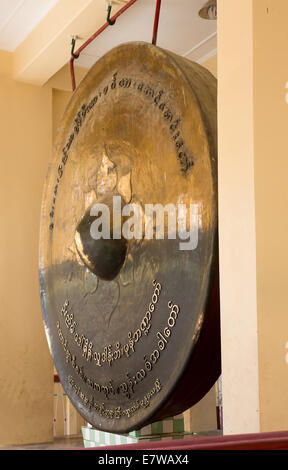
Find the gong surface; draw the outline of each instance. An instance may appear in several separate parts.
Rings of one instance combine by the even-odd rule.
[[[96,428],[116,432],[127,432],[164,417],[177,414],[197,402],[215,382],[220,372],[219,306],[217,268],[216,79],[200,66],[154,46],[144,43],[128,43],[113,49],[96,63],[81,83],[71,99],[60,124],[46,181],[42,206],[40,252],[40,282],[42,306],[47,338],[61,382],[70,399],[82,416]],[[134,203],[144,215],[146,204],[183,204],[197,208],[197,243],[193,249],[180,250],[178,232],[175,239],[167,237],[167,218],[164,239],[147,239],[143,234],[136,239],[96,240],[89,238],[90,210],[95,202],[105,203],[111,209],[114,196],[122,205]],[[187,228],[191,221],[186,216]],[[156,228],[153,218],[153,235]]]

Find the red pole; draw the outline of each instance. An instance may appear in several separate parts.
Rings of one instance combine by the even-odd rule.
[[[158,32],[159,20],[161,5],[161,0],[157,0],[155,15],[154,25],[153,32],[152,44],[155,45],[156,45]]]
[[[79,55],[83,50],[85,48],[97,37],[110,25],[107,21],[102,27],[98,30],[84,43],[79,48],[74,54],[75,56],[79,56]],[[111,16],[111,21],[116,21],[117,18],[122,14],[138,0],[130,0],[127,4],[122,7],[112,18]],[[72,84],[72,88],[73,92],[76,88],[76,85],[74,69],[74,57],[71,57],[70,62],[70,71]]]
[[[74,57],[71,57],[70,62],[70,72],[72,84],[72,91],[74,92],[76,88],[75,74],[74,71]]]

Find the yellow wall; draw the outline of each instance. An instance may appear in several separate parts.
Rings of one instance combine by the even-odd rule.
[[[260,414],[261,431],[287,430],[288,424],[288,366],[285,360],[285,346],[288,340],[288,303],[287,299],[288,287],[288,193],[287,175],[288,171],[288,106],[285,100],[285,85],[288,80],[288,63],[287,59],[288,39],[287,21],[288,15],[288,0],[253,0],[254,57],[254,122],[255,188],[257,275],[258,321]]]
[[[213,56],[201,64],[202,66],[206,68],[216,77],[217,77],[217,55],[215,55]]]
[[[38,279],[38,243],[40,211],[43,183],[50,155],[52,132],[51,118],[52,108],[51,90],[18,83],[12,79],[12,54],[0,51],[0,101],[1,105],[0,124],[1,128],[0,151],[1,156],[0,185],[1,226],[0,235],[1,256],[0,285],[1,312],[0,319],[0,445],[47,441],[52,438],[53,394],[53,368],[43,328],[41,310]]]
[[[53,109],[52,113],[53,133],[52,131],[53,137],[53,143],[56,136],[58,126],[69,100],[72,94],[72,92],[65,91],[57,89],[52,89],[52,109]]]

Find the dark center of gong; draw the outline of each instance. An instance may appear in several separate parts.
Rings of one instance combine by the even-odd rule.
[[[111,281],[118,275],[124,263],[127,250],[127,240],[122,235],[122,228],[123,222],[122,217],[116,216],[113,211],[113,197],[110,195],[96,202],[107,206],[110,211],[99,212],[96,216],[91,214],[91,209],[94,204],[89,207],[80,221],[77,226],[75,234],[75,242],[78,254],[87,268],[102,280]],[[98,220],[97,226],[104,232],[103,228],[109,228],[109,234],[107,238],[107,230],[104,238],[95,239],[91,234],[91,226],[100,216],[102,223]],[[116,233],[121,233],[121,239],[114,239],[113,236]],[[119,219],[121,227],[116,227]]]

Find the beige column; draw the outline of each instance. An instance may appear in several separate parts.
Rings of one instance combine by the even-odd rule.
[[[218,0],[218,108],[219,214],[220,274],[221,302],[222,369],[223,416],[224,434],[260,432],[259,413],[258,341],[256,266],[255,195],[254,172],[254,117],[253,94],[254,89],[253,62],[253,0]]]
[[[287,137],[288,115],[287,95],[288,69],[287,62],[288,40],[287,28],[288,0],[218,0],[219,159],[220,274],[221,278],[221,316],[223,371],[223,406],[224,434],[284,430],[288,428],[288,371],[287,356],[288,334],[288,306],[286,293],[288,289],[288,218],[287,214],[288,192],[287,178],[288,162],[288,144]]]

